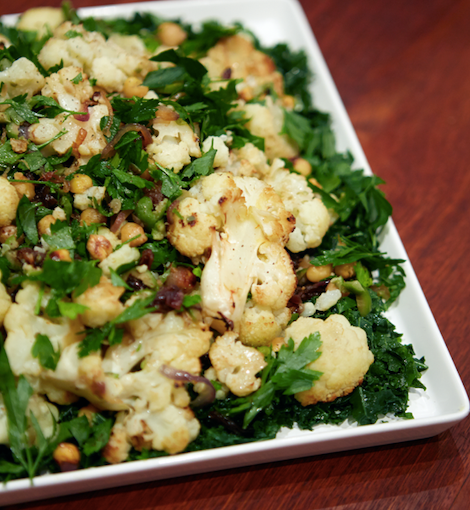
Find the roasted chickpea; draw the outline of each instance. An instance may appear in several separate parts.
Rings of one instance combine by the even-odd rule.
[[[322,189],[322,187],[320,183],[314,178],[311,178],[307,180],[313,185],[321,189]]]
[[[164,22],[158,27],[157,36],[161,43],[168,46],[177,46],[186,40],[187,36],[186,32],[177,24],[172,22]]]
[[[77,447],[77,446],[71,443],[60,443],[54,451],[53,456],[54,459],[57,463],[62,471],[69,471],[77,469],[80,462],[80,452]]]
[[[133,222],[129,222],[124,225],[121,229],[121,241],[125,242],[137,236],[139,237],[133,240],[128,244],[132,247],[140,246],[147,241],[147,237],[144,232],[144,229],[139,225]]]
[[[352,263],[351,263],[340,265],[334,267],[334,272],[337,276],[341,276],[345,279],[349,279],[355,276],[355,262],[354,262]]]
[[[142,85],[142,81],[136,77],[130,77],[124,82],[123,91],[125,97],[130,98],[135,96],[140,97],[144,97],[149,91],[149,87]]]
[[[310,163],[306,160],[302,158],[297,158],[294,162],[293,166],[296,171],[305,177],[306,177],[311,173],[312,169]]]
[[[17,232],[17,227],[12,225],[8,225],[10,226],[0,227],[0,243],[5,243],[10,237],[14,236],[16,240]]]
[[[285,108],[292,109],[295,107],[295,98],[291,95],[284,95],[282,98],[282,103]]]
[[[329,265],[317,266],[310,265],[307,271],[306,276],[309,281],[313,283],[318,282],[327,278],[332,274],[333,270],[332,266],[330,263]]]
[[[66,261],[71,262],[72,260],[70,254],[70,252],[66,249],[58,249],[51,253],[51,259],[55,260]]]
[[[271,342],[272,349],[274,352],[278,352],[285,343],[285,339],[282,337],[275,337]]]
[[[83,193],[91,187],[93,186],[92,180],[88,175],[82,174],[76,174],[73,178],[70,183],[70,191],[75,194],[79,193]]]
[[[39,221],[37,227],[38,227],[38,231],[41,236],[45,234],[50,235],[51,235],[51,230],[50,226],[54,223],[56,222],[56,218],[54,216],[50,215],[46,215]]]
[[[89,208],[87,209],[86,209],[81,213],[80,218],[81,222],[86,224],[87,225],[95,224],[100,223],[106,223],[106,217],[97,210],[93,208]]]
[[[113,248],[109,240],[102,235],[92,234],[89,238],[87,244],[87,249],[93,259],[102,261],[106,258],[113,252]]]
[[[24,183],[12,182],[11,184],[13,185],[20,199],[24,194],[31,201],[35,195],[35,188],[34,184],[26,182]],[[27,180],[25,176],[21,172],[17,172],[13,175],[15,180]]]

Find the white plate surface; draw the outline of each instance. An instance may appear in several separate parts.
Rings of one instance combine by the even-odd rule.
[[[409,409],[415,420],[400,420],[364,426],[317,426],[314,431],[284,430],[273,440],[166,457],[38,477],[32,484],[27,480],[16,480],[0,486],[0,505],[15,503],[123,485],[281,460],[361,448],[430,437],[447,429],[467,416],[469,409],[468,397],[421,289],[393,222],[389,220],[381,247],[390,257],[406,259],[407,285],[398,302],[388,313],[389,318],[404,336],[404,343],[412,343],[418,357],[425,356],[429,368],[422,379],[428,390],[412,390]],[[296,0],[195,0],[191,1],[151,2],[80,9],[80,15],[102,17],[128,16],[137,11],[150,11],[163,17],[176,18],[192,23],[213,19],[226,23],[239,21],[254,32],[266,46],[285,41],[294,49],[302,48],[307,52],[315,78],[312,88],[316,107],[331,114],[339,151],[350,149],[355,159],[355,166],[371,173],[370,168],[300,5]],[[4,22],[14,22],[15,16],[4,16]]]

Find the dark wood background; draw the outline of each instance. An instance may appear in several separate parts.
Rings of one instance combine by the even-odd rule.
[[[300,0],[303,6],[373,170],[387,182],[385,190],[394,208],[393,218],[429,303],[466,387],[470,387],[469,347],[470,331],[468,318],[470,283],[470,226],[469,221],[470,167],[470,0],[396,0],[392,1],[344,0]],[[97,508],[101,510],[148,509],[316,509],[324,508],[359,509],[470,509],[470,420],[466,419],[448,431],[430,439],[343,453],[327,455],[138,485],[44,501],[15,507],[62,510]],[[1,0],[1,14],[20,12],[32,6],[59,5],[61,0],[19,0],[12,2]],[[74,0],[74,7],[117,2],[109,0]]]

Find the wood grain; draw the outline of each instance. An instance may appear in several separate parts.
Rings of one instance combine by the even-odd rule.
[[[387,182],[385,190],[394,208],[394,220],[435,317],[466,387],[470,386],[470,330],[468,317],[470,280],[469,196],[470,192],[470,33],[470,0],[399,0],[384,2],[329,0],[318,1],[300,0],[303,6],[373,170]],[[162,509],[318,509],[322,508],[361,509],[467,509],[470,505],[470,423],[467,419],[448,431],[431,439],[337,454],[328,455],[126,487],[11,507],[20,508],[79,510],[84,507],[116,510],[157,508]],[[42,0],[22,0],[8,4],[2,0],[2,15],[42,4]],[[92,0],[75,0],[75,7],[93,5]],[[47,5],[60,5],[55,0]]]

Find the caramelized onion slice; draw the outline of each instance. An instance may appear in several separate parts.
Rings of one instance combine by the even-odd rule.
[[[191,403],[191,407],[203,407],[212,403],[215,399],[216,390],[210,381],[206,378],[201,376],[197,376],[185,371],[163,364],[159,370],[165,376],[175,381],[197,383],[202,383],[205,385],[203,391]]]
[[[132,212],[132,210],[125,210],[119,212],[116,217],[110,228],[111,232],[115,234],[119,231],[120,228],[123,223]]]
[[[101,159],[108,159],[114,156],[115,152],[114,148],[125,133],[132,131],[137,131],[142,137],[142,141],[144,149],[148,144],[152,142],[152,137],[150,131],[144,126],[140,124],[136,123],[132,123],[122,127],[110,142],[109,142],[103,150],[101,155]]]

